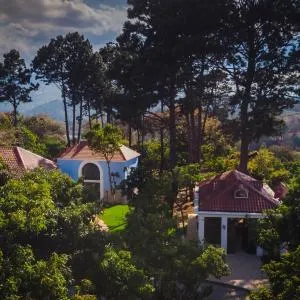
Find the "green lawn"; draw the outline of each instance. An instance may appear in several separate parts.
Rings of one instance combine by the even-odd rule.
[[[100,217],[106,224],[111,232],[123,231],[126,226],[126,219],[125,217],[129,209],[128,205],[117,205],[104,209],[103,213]]]

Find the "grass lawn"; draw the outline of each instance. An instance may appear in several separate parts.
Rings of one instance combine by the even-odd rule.
[[[105,208],[102,215],[100,215],[100,217],[106,224],[111,232],[123,231],[126,226],[126,219],[125,217],[129,209],[128,205],[117,205],[107,208]]]

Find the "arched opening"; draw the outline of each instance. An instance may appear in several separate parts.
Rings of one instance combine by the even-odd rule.
[[[96,164],[92,163],[87,163],[82,167],[81,172],[81,177],[82,175],[84,181],[84,185],[86,188],[88,193],[88,197],[91,199],[98,201],[101,199],[101,175],[99,167]]]

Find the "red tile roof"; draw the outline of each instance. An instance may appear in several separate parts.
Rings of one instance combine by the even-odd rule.
[[[275,208],[279,203],[278,199],[275,199],[271,189],[262,183],[262,182],[255,179],[250,176],[235,170],[224,173],[202,183],[199,187],[199,211],[233,212],[260,213],[267,209]],[[236,198],[235,193],[241,186],[248,191],[248,198]]]
[[[8,147],[10,146],[0,146],[0,157],[13,175],[18,177],[25,173],[27,170],[31,170],[38,167],[42,167],[48,169],[52,169],[56,168],[55,163],[50,160],[33,153],[20,147],[14,146]]]
[[[58,159],[83,160],[96,160],[100,161],[105,160],[105,159],[104,155],[98,152],[94,152],[93,150],[89,148],[87,141],[81,141],[81,142],[68,148],[62,153]],[[119,150],[114,155],[111,161],[126,161],[139,156],[141,155],[137,152],[123,145],[122,145]]]

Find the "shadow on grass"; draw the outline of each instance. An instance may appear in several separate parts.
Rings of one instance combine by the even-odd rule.
[[[116,226],[109,226],[109,231],[114,232],[118,231],[122,231],[125,230],[127,223],[125,222]]]

